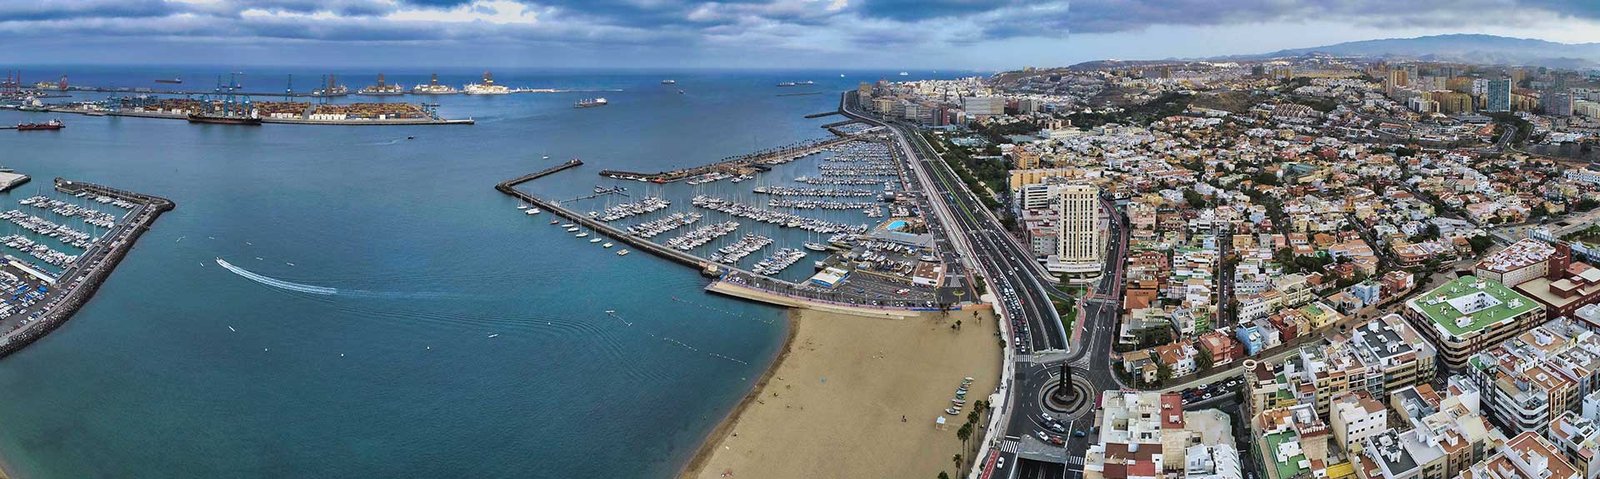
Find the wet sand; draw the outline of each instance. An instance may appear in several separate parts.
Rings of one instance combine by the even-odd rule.
[[[985,399],[996,387],[1002,355],[991,312],[981,311],[981,325],[970,311],[954,311],[945,319],[937,312],[910,319],[880,319],[798,309],[792,310],[790,335],[776,362],[738,407],[713,431],[680,476],[686,478],[936,477],[940,471],[955,473],[951,459],[962,447],[954,431],[965,422],[970,406],[959,416],[943,415],[963,377],[975,377],[967,401]],[[944,431],[935,427],[936,417],[945,417],[950,424]],[[958,318],[964,323],[960,332],[949,327]]]

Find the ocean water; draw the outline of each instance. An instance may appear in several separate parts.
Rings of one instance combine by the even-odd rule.
[[[433,97],[445,117],[474,117],[475,126],[351,127],[190,125],[181,121],[0,111],[0,125],[59,117],[69,125],[62,132],[0,132],[0,164],[32,176],[35,181],[0,197],[0,210],[18,208],[16,200],[49,191],[49,179],[59,176],[164,196],[179,206],[156,222],[87,307],[58,331],[0,363],[0,456],[20,477],[664,477],[674,474],[771,361],[788,327],[780,310],[701,292],[706,280],[684,267],[641,253],[621,257],[516,209],[514,200],[493,190],[493,184],[577,156],[587,164],[526,186],[542,196],[573,197],[614,182],[594,174],[604,167],[646,171],[698,164],[755,149],[826,136],[818,126],[840,118],[805,119],[802,115],[834,109],[840,91],[878,78],[903,79],[886,72],[685,72],[495,71],[502,85],[588,91],[485,97]],[[183,75],[187,88],[205,88],[218,73],[203,68],[25,67],[29,83],[66,72],[73,84],[163,87],[148,80]],[[706,193],[748,197],[754,182],[629,190],[674,198],[673,211],[690,211],[687,195]],[[281,90],[292,73],[298,89],[309,89],[322,72],[257,69],[242,76],[246,90]],[[217,266],[217,258],[278,281],[338,289],[337,295],[312,294],[263,285]],[[780,168],[764,183],[778,183],[815,165],[816,157]],[[410,86],[431,72],[393,70],[387,79]],[[440,71],[441,80],[458,86],[476,79],[478,72]],[[572,102],[597,95],[611,100],[607,108],[572,109]],[[800,214],[868,223],[859,211]],[[353,90],[371,82],[368,72],[340,76]],[[780,246],[798,247],[807,234],[779,232]],[[815,79],[815,87],[775,88],[775,82]],[[809,272],[809,257],[785,275]],[[600,210],[607,198],[582,203]]]

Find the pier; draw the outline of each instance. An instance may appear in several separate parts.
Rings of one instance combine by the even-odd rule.
[[[740,156],[703,166],[653,173],[645,173],[616,170],[602,170],[600,175],[616,179],[666,183],[678,181],[709,173],[717,172],[728,173],[734,170],[759,167],[761,162],[783,158],[792,159],[817,153],[833,146],[857,140],[855,137],[841,136],[763,152]]]
[[[804,118],[809,119],[823,118],[824,117],[841,114],[836,110],[834,111],[822,112],[805,115]]]
[[[147,231],[159,216],[175,207],[173,202],[164,198],[131,192],[100,185],[56,178],[54,182],[56,190],[68,194],[84,194],[109,197],[134,204],[125,219],[86,249],[77,262],[56,278],[52,278],[54,284],[62,288],[50,291],[41,302],[44,306],[26,309],[15,315],[33,313],[34,320],[0,336],[0,357],[16,352],[61,326],[86,304],[143,233]]]
[[[500,190],[509,194],[514,191],[514,187],[520,184],[535,180],[561,171],[579,166],[584,163],[578,159],[573,159],[561,164],[503,182],[497,185],[496,189]]]

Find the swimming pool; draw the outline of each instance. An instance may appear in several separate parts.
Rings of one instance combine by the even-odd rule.
[[[896,220],[889,223],[886,227],[887,230],[892,231],[897,231],[903,229],[907,226],[906,222],[902,220]]]

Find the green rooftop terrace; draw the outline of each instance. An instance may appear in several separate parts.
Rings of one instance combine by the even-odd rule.
[[[1263,451],[1264,459],[1272,463],[1277,473],[1277,477],[1286,479],[1291,478],[1306,470],[1299,466],[1300,462],[1306,460],[1306,456],[1302,453],[1292,456],[1281,462],[1277,460],[1277,452],[1281,444],[1298,440],[1298,436],[1292,430],[1265,435],[1265,447]]]
[[[1408,306],[1424,316],[1452,335],[1460,337],[1475,333],[1491,325],[1529,312],[1540,308],[1540,304],[1496,281],[1478,278],[1470,275],[1461,277],[1408,301]]]

